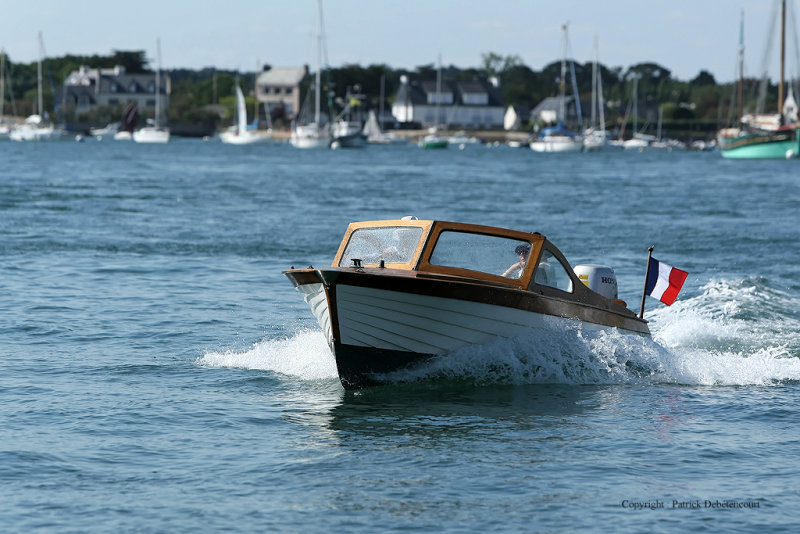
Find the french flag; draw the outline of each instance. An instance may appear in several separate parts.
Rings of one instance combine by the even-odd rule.
[[[650,257],[649,262],[646,286],[646,294],[658,299],[670,306],[675,300],[688,275],[686,271],[675,268]]]

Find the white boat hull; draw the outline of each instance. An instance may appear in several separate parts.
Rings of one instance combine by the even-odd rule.
[[[470,345],[484,345],[502,336],[509,338],[538,331],[544,332],[566,327],[572,319],[479,302],[343,284],[337,284],[330,298],[321,283],[297,286],[310,307],[336,357],[338,370],[343,384],[347,389],[395,381],[389,374]],[[599,330],[611,327],[590,323],[583,323],[585,327]],[[331,313],[328,298],[335,299],[335,312]],[[331,316],[336,317],[336,325],[332,323]]]
[[[582,139],[578,138],[555,136],[548,136],[534,141],[530,145],[531,149],[540,153],[556,153],[579,152],[583,149],[583,143]]]
[[[271,140],[268,136],[249,131],[241,135],[237,132],[224,132],[220,133],[220,141],[226,144],[239,145],[266,144]]]
[[[545,328],[548,321],[566,321],[566,319],[485,303],[353,286],[337,285],[336,300],[341,344],[438,355],[449,353],[468,345],[485,344],[499,337],[513,337],[533,328]]]
[[[22,142],[28,142],[48,141],[60,139],[61,131],[57,130],[52,127],[32,127],[27,124],[12,130],[9,134],[9,139],[13,141]]]
[[[647,140],[639,139],[633,139],[626,140],[622,143],[622,147],[626,150],[641,151],[647,150],[649,147],[649,143]]]
[[[147,127],[136,131],[132,135],[133,141],[137,143],[168,143],[170,139],[170,133],[167,129],[151,127]]]
[[[332,135],[332,141],[331,146],[334,148],[360,148],[366,146],[366,136],[362,131],[361,125],[357,122],[338,121],[333,124]]]
[[[318,127],[314,124],[298,126],[291,132],[290,142],[294,147],[304,149],[325,149],[330,148],[332,139],[328,128],[324,127]]]

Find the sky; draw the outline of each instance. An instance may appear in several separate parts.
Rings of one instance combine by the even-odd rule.
[[[776,80],[778,71],[777,38],[768,64],[764,58],[776,0],[322,0],[328,66],[384,64],[399,70],[435,64],[440,54],[443,64],[464,68],[481,66],[483,54],[515,55],[535,71],[562,57],[562,25],[568,24],[569,56],[580,63],[598,60],[608,67],[627,68],[641,62],[654,62],[671,71],[673,78],[688,81],[705,69],[721,83],[737,79],[737,52],[741,12],[745,18],[745,75],[758,77],[766,67]],[[157,39],[161,42],[162,68],[201,69],[205,67],[252,72],[262,65],[285,66],[316,65],[316,0],[128,0],[0,0],[0,44],[13,62],[34,63],[38,56],[38,31],[42,32],[46,56],[111,54],[113,50],[144,50],[155,68]],[[787,76],[797,74],[794,40],[787,43]]]

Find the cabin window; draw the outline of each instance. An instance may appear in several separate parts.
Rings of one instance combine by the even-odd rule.
[[[436,91],[427,93],[427,103],[431,105],[439,104],[444,105],[452,105],[454,100],[453,99],[453,92],[434,92]]]
[[[465,93],[463,96],[463,100],[464,104],[469,105],[488,105],[488,93]]]
[[[422,227],[406,226],[383,226],[385,227],[362,228],[356,230],[352,233],[339,264],[340,268],[353,266],[353,259],[360,259],[363,265],[377,265],[382,260],[386,263],[407,263],[412,261],[423,231]]]
[[[482,234],[451,231],[443,231],[440,235],[429,260],[431,264],[436,265],[464,269],[502,276],[513,279],[519,279],[524,271],[531,243],[527,241]]]
[[[573,289],[572,281],[565,266],[548,250],[544,250],[535,271],[534,283],[550,287],[571,293]]]

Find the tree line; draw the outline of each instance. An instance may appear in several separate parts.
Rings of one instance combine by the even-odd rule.
[[[632,97],[632,78],[638,77],[639,123],[653,122],[658,108],[663,106],[663,123],[712,130],[739,120],[734,96],[735,83],[719,84],[709,72],[703,71],[687,82],[674,78],[670,70],[656,63],[644,62],[625,68],[597,64],[606,105],[606,122],[612,128],[626,117]],[[239,83],[248,97],[248,110],[256,109],[253,88],[257,73],[206,68],[199,70],[179,69],[167,70],[172,83],[168,118],[170,125],[188,125],[201,128],[214,129],[232,120],[235,107],[234,86]],[[454,81],[469,81],[482,78],[497,78],[505,104],[531,110],[545,98],[557,95],[561,68],[560,60],[554,61],[539,71],[530,68],[516,55],[504,56],[490,52],[483,54],[478,67],[462,68],[451,65],[442,67],[443,79]],[[396,69],[384,64],[367,65],[349,64],[326,69],[324,81],[331,100],[342,100],[348,88],[358,86],[367,109],[378,108],[383,84],[386,110],[390,107],[404,75],[413,80],[431,80],[436,78],[436,66],[432,64],[421,65],[412,70]],[[57,88],[69,74],[84,65],[94,68],[111,68],[120,64],[129,73],[153,73],[144,51],[114,51],[108,55],[79,56],[73,55],[45,59],[43,66],[43,93],[46,109],[55,110]],[[17,116],[25,116],[34,112],[37,95],[37,63],[15,63],[6,57],[6,115],[10,109],[9,102],[13,102]],[[573,62],[580,99],[588,103],[592,94],[593,63]],[[110,122],[119,118],[118,110],[94,110],[93,116],[69,117],[67,110],[61,110],[65,119],[93,123]],[[755,110],[759,80],[745,80],[745,110]],[[777,100],[777,85],[768,82],[767,102]],[[310,76],[301,86],[301,90],[307,90],[311,82]]]

